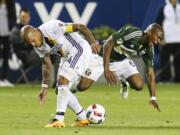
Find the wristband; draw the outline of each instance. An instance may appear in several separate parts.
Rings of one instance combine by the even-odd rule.
[[[48,88],[48,85],[46,84],[42,84],[41,87],[44,88]]]
[[[153,96],[149,99],[153,100],[157,100],[155,96]]]

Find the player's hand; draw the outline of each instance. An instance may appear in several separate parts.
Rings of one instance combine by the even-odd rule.
[[[155,109],[159,112],[161,111],[159,106],[156,100],[151,100],[150,99],[149,104],[153,105]]]
[[[41,89],[38,96],[39,104],[41,105],[45,103],[45,98],[47,94],[48,90],[48,88],[41,88]]]
[[[96,43],[91,44],[91,48],[93,53],[96,54],[100,51],[100,44],[99,46],[98,42],[94,42]]]
[[[115,72],[113,72],[108,69],[106,70],[104,70],[104,75],[106,79],[108,84],[110,85],[117,84],[117,79],[114,73]]]

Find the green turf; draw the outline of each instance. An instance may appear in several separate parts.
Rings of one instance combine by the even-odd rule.
[[[119,94],[119,88],[115,86],[111,87],[101,84],[97,85],[97,84],[90,89],[88,91],[76,94],[84,108],[91,104],[96,103],[102,104],[106,108],[107,116],[104,124],[100,125],[92,125],[88,127],[84,127],[80,128],[71,127],[71,125],[76,118],[74,114],[68,109],[65,118],[66,123],[66,127],[62,129],[50,129],[44,128],[44,125],[47,124],[48,120],[53,117],[53,113],[55,112],[56,104],[56,99],[54,93],[52,89],[49,90],[48,96],[45,105],[40,106],[37,101],[37,95],[39,91],[39,86],[34,87],[30,86],[19,85],[14,88],[0,88],[0,135],[180,135],[180,85],[176,84],[162,84],[157,86],[158,94],[158,101],[162,111],[160,113],[156,111],[153,107],[148,104],[149,96],[146,86],[143,91],[139,92],[135,92],[134,90],[130,90],[130,94],[128,100],[124,100],[120,99]]]

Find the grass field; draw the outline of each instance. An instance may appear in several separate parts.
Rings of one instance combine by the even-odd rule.
[[[44,126],[52,116],[55,111],[56,105],[56,100],[54,92],[52,89],[49,89],[48,98],[47,96],[46,104],[42,106],[39,105],[37,101],[37,95],[39,91],[39,86],[31,86],[19,85],[14,88],[0,88],[0,135],[180,135],[180,84],[162,84],[157,86],[158,92],[158,101],[162,111],[158,113],[153,107],[148,104],[149,97],[147,87],[145,87],[143,91],[139,92],[135,92],[134,90],[130,90],[130,94],[128,100],[124,100],[120,99],[119,94],[119,88],[116,86],[110,87],[106,85],[97,84],[92,87],[88,91],[76,94],[78,97],[83,107],[85,108],[91,104],[96,103],[102,104],[106,109],[107,114],[106,119],[104,124],[100,125],[91,125],[87,127],[83,127],[79,128],[71,126],[76,118],[74,114],[68,109],[65,117],[66,127],[62,129],[50,129],[44,128]]]

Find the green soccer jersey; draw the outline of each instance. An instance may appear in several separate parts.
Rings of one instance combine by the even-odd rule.
[[[112,36],[113,40],[115,44],[115,47],[113,47],[112,52],[110,57],[110,61],[120,61],[124,59],[124,58],[131,57],[137,55],[142,57],[144,62],[147,67],[152,67],[153,65],[153,50],[152,46],[151,48],[146,45],[145,44],[142,38],[143,34],[143,32],[142,30],[138,28],[128,24],[123,27],[118,31],[113,33]]]

